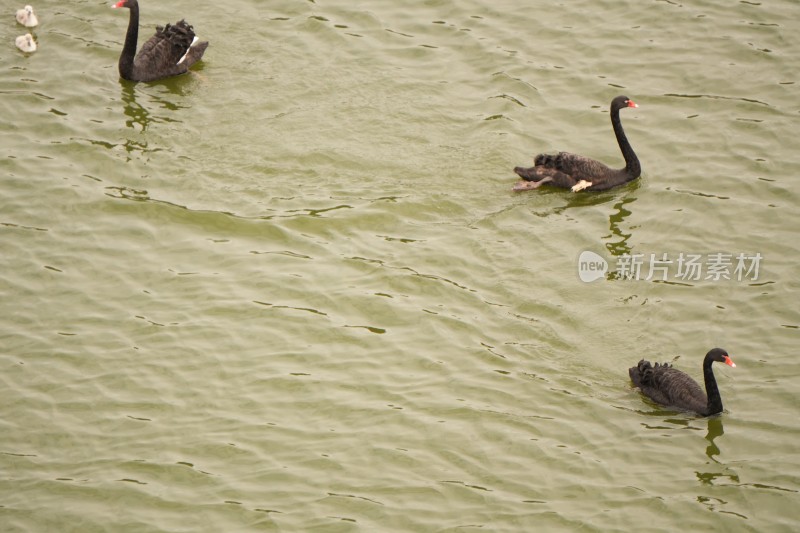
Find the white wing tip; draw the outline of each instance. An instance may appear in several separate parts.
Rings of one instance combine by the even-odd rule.
[[[194,36],[193,40],[186,52],[179,60],[177,63],[179,65],[184,62],[184,61],[188,55],[191,49],[199,40],[198,36]]]
[[[574,192],[578,192],[582,190],[586,189],[592,186],[592,182],[590,182],[585,180],[581,180],[570,189]]]

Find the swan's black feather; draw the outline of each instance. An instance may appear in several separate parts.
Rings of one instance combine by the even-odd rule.
[[[144,43],[138,53],[135,53],[138,39],[139,8],[137,0],[127,0],[116,5],[120,7],[129,7],[130,17],[125,43],[119,61],[119,70],[121,77],[134,81],[152,81],[186,73],[192,65],[201,58],[209,42],[196,42],[196,36],[191,25],[184,20],[164,26],[157,26],[156,33]]]
[[[643,393],[654,401],[660,404],[694,412],[706,416],[718,413],[723,410],[722,402],[712,368],[713,362],[725,362],[735,367],[724,349],[716,348],[707,353],[703,363],[704,382],[706,387],[705,391],[697,382],[685,373],[672,367],[669,363],[651,365],[650,361],[640,360],[637,366],[629,368],[629,375],[634,385],[639,388]]]
[[[517,167],[513,170],[524,180],[531,183],[518,183],[514,190],[537,188],[545,183],[562,188],[571,188],[583,181],[590,185],[583,187],[587,190],[600,191],[609,189],[638,178],[641,173],[641,167],[638,159],[626,137],[619,118],[619,111],[623,108],[637,106],[625,96],[617,96],[611,103],[611,120],[615,135],[626,163],[623,169],[613,169],[603,163],[590,158],[566,152],[560,152],[556,154],[538,154],[534,159],[534,167]]]

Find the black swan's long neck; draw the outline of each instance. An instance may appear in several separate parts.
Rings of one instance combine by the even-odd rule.
[[[719,391],[715,377],[713,373],[712,366],[713,360],[706,359],[703,365],[703,369],[707,400],[707,411],[706,415],[716,414],[722,412],[723,408],[721,397]]]
[[[639,176],[641,172],[640,164],[638,159],[626,136],[622,126],[619,113],[619,109],[612,107],[611,112],[611,121],[616,138],[626,163],[625,171],[631,178],[635,178]]]
[[[119,60],[119,71],[121,76],[125,79],[132,79],[134,66],[134,59],[136,52],[138,37],[139,15],[139,9],[138,2],[134,1],[129,3],[130,16],[124,45]]]

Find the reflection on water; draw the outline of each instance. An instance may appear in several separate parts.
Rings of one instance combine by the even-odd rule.
[[[153,122],[182,122],[180,114],[174,112],[191,108],[185,101],[185,96],[192,84],[191,75],[186,75],[155,84],[144,84],[121,80],[121,99],[124,104],[123,112],[126,117],[126,127],[145,132]],[[153,114],[154,109],[160,108],[168,112],[162,115]],[[141,104],[138,99],[144,99]]]
[[[721,417],[717,416],[707,419],[707,433],[705,438],[708,443],[705,454],[711,459],[710,465],[718,465],[723,467],[723,471],[705,472],[696,471],[696,476],[703,484],[710,485],[714,485],[717,479],[722,478],[727,479],[735,483],[739,483],[739,477],[737,473],[731,472],[729,468],[715,458],[722,453],[715,440],[724,434],[723,422]]]
[[[714,442],[716,438],[724,434],[723,424],[721,418],[716,417],[708,419],[708,431],[706,437],[705,437],[709,444],[706,450],[706,454],[710,459],[715,460],[713,456],[720,455],[721,451]]]
[[[739,475],[727,466],[719,462],[715,457],[721,455],[721,450],[714,441],[725,433],[721,416],[716,416],[707,419],[707,433],[705,438],[708,443],[706,454],[711,460],[709,466],[721,467],[721,471],[701,472],[696,470],[695,475],[703,486],[712,486],[720,484],[725,485],[729,483],[739,485],[740,481]],[[697,500],[700,504],[704,505],[710,510],[737,516],[744,519],[749,518],[745,515],[725,508],[730,502],[722,499],[709,497],[705,495],[698,495]]]
[[[212,39],[211,55],[188,75],[153,83],[120,82],[116,68],[123,27],[91,3],[71,2],[69,13],[52,12],[40,52],[29,58],[9,55],[1,106],[5,111],[1,230],[2,331],[7,331],[0,382],[6,402],[0,469],[16,473],[1,495],[0,515],[21,530],[42,531],[64,522],[64,494],[83,530],[174,529],[225,531],[260,528],[282,530],[517,531],[582,529],[615,530],[623,523],[656,522],[664,528],[772,531],[791,523],[798,473],[791,438],[798,428],[791,376],[798,321],[791,319],[796,191],[786,180],[798,163],[790,142],[797,106],[787,30],[746,25],[745,20],[792,22],[789,0],[721,6],[650,2],[646,10],[614,3],[568,2],[521,12],[510,2],[419,2],[411,10],[397,3],[285,2],[265,7],[251,0],[226,3],[241,21],[260,20],[237,31],[211,7],[179,0],[169,21],[187,15]],[[739,342],[769,347],[736,388],[743,407],[736,417],[698,418],[619,391],[628,353],[670,352],[692,335],[747,336]],[[567,146],[592,154],[595,141],[616,159],[608,126],[583,110],[622,86],[648,100],[648,128],[636,127],[636,148],[654,175],[608,192],[576,194],[554,188],[513,196],[505,191],[521,150]],[[768,287],[696,284],[691,289],[665,284],[602,283],[576,286],[575,268],[558,268],[585,249],[597,250],[610,262],[670,237],[687,250],[756,250],[773,260]],[[767,63],[749,43],[775,50]],[[150,11],[145,28],[166,19]]]
[[[620,198],[613,206],[613,210],[609,216],[609,226],[610,234],[603,238],[609,239],[618,238],[614,242],[606,242],[606,247],[613,256],[620,256],[632,253],[628,241],[633,233],[623,231],[623,222],[633,213],[629,208],[632,203],[636,201],[638,197],[630,195]],[[568,209],[575,208],[585,208],[589,206],[596,206],[607,203],[617,198],[617,193],[582,194],[574,194],[567,196],[567,202],[563,206],[557,207],[549,206],[538,215],[543,217],[563,213]],[[540,194],[545,193],[545,191],[541,191]],[[560,190],[556,192],[563,194]]]
[[[125,105],[123,112],[128,118],[125,125],[129,128],[135,129],[135,125],[139,125],[142,132],[146,131],[150,123],[150,112],[136,101],[136,92],[135,90],[136,84],[132,82],[121,81],[122,89],[121,99]]]
[[[634,202],[637,197],[628,197],[620,200],[613,208],[617,211],[609,216],[609,227],[611,234],[609,237],[618,237],[618,240],[614,242],[607,242],[606,247],[613,256],[620,256],[630,254],[631,249],[627,242],[633,233],[624,233],[622,229],[622,224],[627,217],[631,215],[632,212],[624,206]]]
[[[696,501],[706,506],[709,510],[727,514],[739,517],[739,518],[747,520],[749,517],[743,514],[726,510],[723,506],[727,505],[729,502],[725,500],[717,498],[712,498],[705,496],[698,496]]]

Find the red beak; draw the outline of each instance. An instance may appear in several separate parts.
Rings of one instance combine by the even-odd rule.
[[[634,101],[630,100],[628,100],[628,107],[637,108],[639,107]]]
[[[736,365],[728,356],[724,356],[724,362],[728,365],[735,368],[736,366]]]

